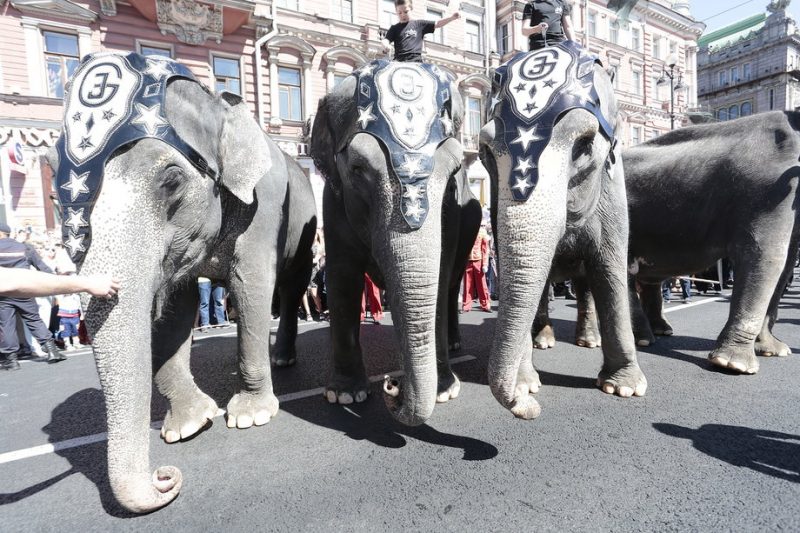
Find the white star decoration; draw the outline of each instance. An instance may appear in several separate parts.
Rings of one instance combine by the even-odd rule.
[[[572,92],[575,96],[579,97],[582,101],[587,102],[594,103],[594,99],[591,95],[592,85],[585,86],[580,83],[574,83],[573,85]]]
[[[372,111],[373,104],[371,103],[365,108],[358,108],[359,115],[356,122],[360,123],[362,129],[366,128],[367,125],[376,118]]]
[[[150,107],[145,106],[139,103],[135,104],[138,115],[130,122],[133,124],[138,124],[142,126],[149,135],[154,135],[160,126],[167,126],[168,122],[160,115],[160,104],[156,104]]]
[[[515,144],[521,144],[524,151],[527,151],[529,144],[532,142],[543,140],[544,138],[536,135],[536,125],[528,129],[524,129],[518,126],[517,128],[518,132],[518,136],[510,143]]]
[[[172,72],[167,66],[167,62],[162,60],[158,60],[148,59],[148,67],[144,72],[157,80],[159,80]]]
[[[421,197],[423,193],[422,186],[412,185],[406,185],[405,190],[403,196],[404,198],[408,198],[410,202],[415,202]]]
[[[528,170],[532,168],[536,168],[536,165],[532,163],[530,157],[522,159],[522,158],[518,159],[517,165],[514,169],[514,171],[517,171],[524,175]]]
[[[494,95],[491,100],[491,102],[489,108],[489,114],[493,113],[495,108],[497,104],[501,102],[501,98],[500,98],[496,95]]]
[[[406,216],[414,219],[415,220],[419,220],[424,211],[421,207],[420,202],[413,202],[408,204],[405,213]]]
[[[450,135],[452,131],[452,122],[449,117],[445,116],[444,116],[440,118],[440,120],[443,126],[445,135]]]
[[[406,154],[404,163],[399,169],[407,173],[408,173],[408,177],[413,177],[420,168],[421,156],[413,157]]]
[[[359,75],[362,76],[368,76],[373,74],[374,67],[375,66],[371,64],[367,64],[360,69],[358,71]]]
[[[68,208],[68,218],[63,224],[72,228],[73,232],[77,232],[80,227],[84,227],[88,226],[88,222],[83,218],[84,208],[81,208],[77,210],[71,209],[73,208]]]
[[[527,176],[522,176],[524,177],[516,178],[516,182],[512,189],[520,191],[523,195],[532,185],[529,181]]]
[[[68,183],[63,184],[60,188],[70,191],[70,201],[73,202],[82,194],[91,192],[85,183],[89,176],[89,171],[79,176],[75,172],[70,169],[70,178]]]
[[[84,235],[80,235],[71,233],[69,237],[64,244],[70,251],[70,255],[74,256],[77,251],[86,251],[86,250],[82,243],[85,237]]]

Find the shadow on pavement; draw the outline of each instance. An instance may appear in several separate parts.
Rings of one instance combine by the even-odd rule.
[[[705,454],[735,466],[748,468],[760,473],[796,483],[800,482],[800,436],[767,430],[761,430],[738,426],[707,424],[695,429],[664,423],[656,423],[652,426],[660,432],[669,436],[691,440],[694,448]]]
[[[103,509],[111,516],[122,518],[138,516],[120,507],[112,493],[108,477],[107,460],[107,442],[103,441],[61,450],[56,449],[55,453],[68,461],[71,468],[49,479],[12,494],[0,494],[0,505],[15,503],[49,488],[71,475],[82,474],[97,487]],[[42,428],[48,436],[48,441],[54,444],[76,437],[74,433],[76,427],[85,427],[85,414],[90,413],[100,421],[105,429],[106,412],[102,391],[92,388],[87,388],[72,395],[54,409],[52,413],[51,422]]]

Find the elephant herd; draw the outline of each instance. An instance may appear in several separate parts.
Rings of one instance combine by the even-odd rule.
[[[296,305],[308,283],[317,213],[310,185],[299,166],[260,130],[240,96],[211,93],[175,61],[129,53],[107,53],[86,57],[73,76],[65,101],[64,129],[50,160],[56,172],[65,244],[83,273],[113,273],[123,281],[123,290],[110,302],[85,296],[83,302],[107,409],[109,478],[116,499],[131,512],[148,512],[169,504],[181,491],[181,471],[170,466],[150,470],[148,433],[152,381],[170,404],[160,435],[168,443],[196,435],[218,411],[216,403],[196,386],[189,364],[198,275],[226,281],[238,311],[238,388],[226,407],[228,427],[263,426],[279,410],[272,386],[270,360],[281,366],[295,361]],[[589,332],[602,338],[603,364],[596,379],[601,391],[625,397],[645,395],[647,381],[636,360],[636,345],[652,342],[652,331],[667,333],[656,283],[667,277],[699,270],[725,255],[735,261],[737,278],[729,318],[710,357],[711,363],[741,373],[756,373],[759,355],[787,355],[790,349],[770,333],[798,245],[797,200],[800,115],[777,111],[720,124],[684,128],[624,152],[617,141],[618,115],[611,80],[596,58],[570,42],[514,57],[493,72],[488,119],[480,135],[481,157],[490,174],[500,282],[498,317],[488,368],[489,385],[498,401],[520,419],[537,417],[541,410],[533,395],[541,385],[532,361],[533,349],[555,343],[540,303],[549,279],[580,278],[579,338]],[[332,358],[326,401],[343,404],[366,401],[369,390],[359,338],[360,301],[365,271],[389,296],[405,375],[384,381],[382,394],[393,417],[407,425],[425,424],[436,404],[457,398],[461,384],[448,363],[449,350],[460,345],[457,300],[461,275],[481,221],[482,208],[469,190],[459,138],[464,108],[452,76],[432,65],[375,61],[360,68],[320,99],[309,150],[326,181],[323,195]],[[283,304],[278,337],[269,357],[269,303],[276,287]]]

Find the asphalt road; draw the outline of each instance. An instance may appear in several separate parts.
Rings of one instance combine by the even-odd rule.
[[[327,405],[320,395],[327,376],[328,323],[301,324],[298,365],[272,372],[277,394],[281,397],[281,413],[266,426],[244,430],[227,429],[221,417],[192,440],[167,446],[155,428],[151,435],[151,467],[172,464],[183,470],[183,493],[170,506],[146,516],[130,516],[116,505],[107,482],[104,404],[91,354],[85,350],[56,365],[25,361],[22,371],[0,374],[0,531],[397,531],[506,531],[510,530],[565,531],[736,531],[800,530],[800,471],[799,356],[760,359],[761,371],[753,376],[737,376],[712,369],[705,359],[729,312],[726,298],[696,297],[693,304],[670,303],[668,310],[676,334],[638,352],[650,385],[646,397],[627,399],[607,396],[593,386],[602,353],[572,345],[575,304],[559,298],[553,304],[558,344],[552,350],[536,352],[534,360],[544,385],[538,396],[544,412],[534,421],[516,420],[495,401],[486,383],[486,368],[496,315],[473,311],[462,316],[463,349],[455,367],[463,382],[460,398],[437,407],[428,425],[411,429],[393,422],[385,408],[377,382],[367,403],[347,407]],[[223,407],[230,397],[235,377],[235,331],[231,328],[197,335],[192,364],[198,384]],[[389,314],[383,325],[363,324],[362,336],[369,374],[378,377],[399,367]],[[775,333],[800,354],[800,289],[792,288],[784,300]],[[154,394],[152,421],[162,421],[166,404]]]

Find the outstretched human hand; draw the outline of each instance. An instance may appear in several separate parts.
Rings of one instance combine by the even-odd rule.
[[[112,298],[117,293],[120,288],[120,284],[118,280],[109,275],[91,275],[87,276],[83,276],[84,280],[84,286],[83,290],[91,294],[92,296],[104,298]]]

